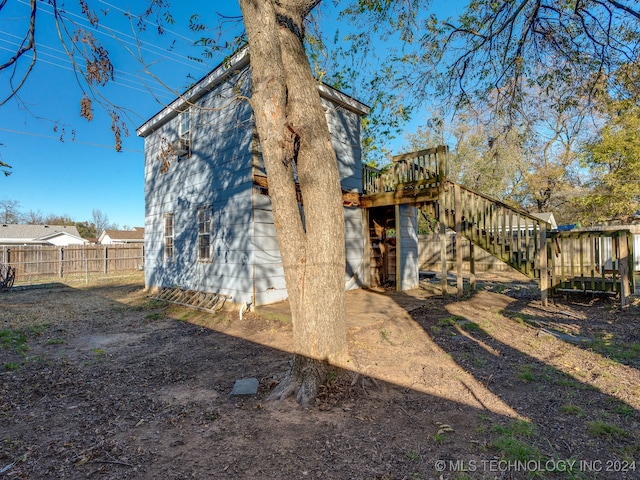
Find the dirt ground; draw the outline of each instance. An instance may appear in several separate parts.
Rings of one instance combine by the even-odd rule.
[[[535,284],[510,276],[494,274],[481,277],[476,292],[442,298],[437,282],[426,279],[412,292],[358,290],[348,293],[348,332],[352,369],[337,372],[312,408],[301,408],[291,400],[269,403],[268,394],[287,371],[292,336],[285,303],[240,316],[235,312],[210,314],[149,299],[140,278],[84,284],[51,284],[13,289],[0,295],[0,478],[17,479],[71,478],[124,479],[428,479],[551,478],[640,479],[640,307],[636,301],[624,311],[611,299],[581,295],[556,298],[543,309]],[[231,396],[236,379],[255,378],[260,382],[256,396]]]

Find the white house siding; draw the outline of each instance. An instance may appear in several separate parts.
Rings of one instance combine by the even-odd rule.
[[[113,242],[109,235],[105,235],[99,243],[102,245],[112,245],[113,243]]]
[[[401,290],[408,290],[416,287],[419,283],[419,265],[418,242],[417,208],[411,205],[399,205],[399,218],[397,219],[400,225],[397,231],[400,233],[400,267],[401,277],[400,282]]]
[[[215,83],[225,76],[223,69],[212,72],[192,89],[199,103],[207,108],[200,110],[191,122],[192,140],[192,157],[171,165],[168,173],[160,173],[160,163],[157,159],[163,136],[171,141],[178,140],[178,118],[168,119],[174,114],[167,108],[138,129],[140,134],[145,136],[145,189],[146,209],[145,232],[145,279],[148,286],[155,287],[179,286],[190,289],[227,294],[234,303],[266,304],[286,299],[287,293],[269,198],[252,185],[252,135],[254,130],[247,102],[231,101],[233,93],[227,84]],[[362,185],[360,138],[360,116],[367,107],[321,84],[320,92],[346,106],[337,108],[335,103],[323,98],[344,189],[361,191]],[[362,214],[360,208],[345,208],[345,224],[347,255],[345,282],[347,289],[362,285],[364,245]],[[211,204],[213,221],[213,253],[211,263],[197,262],[197,207]],[[174,214],[174,258],[166,263],[163,258],[163,216],[166,212]],[[240,71],[249,59],[243,53],[233,67],[225,71]],[[250,76],[243,71],[244,85],[248,85]]]
[[[270,201],[269,197],[255,190],[253,195],[255,282],[255,305],[261,305],[281,301],[287,299],[287,294],[280,254],[277,242]],[[333,145],[337,155],[342,189],[362,191],[362,177],[360,139],[360,115],[336,106],[323,98],[332,137]],[[344,207],[346,256],[345,285],[347,289],[357,288],[363,285],[364,267],[363,263],[364,253],[363,221],[361,208]]]
[[[278,246],[269,197],[258,193],[254,193],[254,249],[255,271],[255,301],[257,306],[281,301],[287,299],[287,294],[282,263]],[[362,219],[362,211],[358,208],[344,208],[345,222],[346,264],[345,275],[345,289],[357,288],[363,285],[364,266],[363,261],[364,245]]]
[[[345,108],[339,107],[327,100],[323,98],[323,105],[325,110],[333,145],[337,156],[341,179],[341,185],[344,190],[362,192],[361,134],[360,127],[361,116]]]
[[[231,301],[239,303],[251,301],[253,293],[253,260],[251,224],[252,212],[251,128],[247,128],[251,115],[247,102],[234,101],[224,109],[234,95],[230,87],[225,86],[199,100],[199,109],[193,109],[191,121],[192,156],[179,162],[174,159],[167,173],[160,173],[161,162],[157,160],[163,136],[171,141],[178,139],[178,117],[174,118],[145,138],[145,248],[146,252],[145,267],[146,285],[156,287],[179,287],[228,295]],[[212,257],[210,262],[198,261],[198,238],[197,209],[202,206],[209,206],[212,216]],[[172,260],[166,262],[163,257],[164,239],[164,216],[167,212],[174,214],[174,255]]]
[[[345,279],[345,285],[347,290],[358,288],[364,286],[364,279],[365,266],[364,259],[365,249],[364,230],[362,212],[360,208],[345,207],[344,211],[345,219],[346,266]]]
[[[342,107],[338,107],[323,98],[323,103],[327,113],[327,119],[335,152],[337,157],[342,190],[362,192],[361,115]],[[362,212],[361,208],[345,207],[344,211],[345,223],[346,268],[345,273],[345,283],[347,290],[363,286],[364,278],[364,230]]]
[[[63,233],[59,235],[51,237],[47,239],[48,244],[56,246],[81,245],[88,243],[85,239],[78,237],[68,235]]]

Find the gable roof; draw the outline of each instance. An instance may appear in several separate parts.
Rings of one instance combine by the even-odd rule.
[[[137,227],[133,230],[123,230],[105,229],[101,234],[99,238],[100,243],[107,235],[112,241],[132,242],[139,241],[141,242],[144,241],[144,228]]]
[[[557,223],[555,219],[554,214],[551,212],[539,212],[535,213],[532,213],[531,215],[544,221],[550,224],[552,229],[556,229],[557,227]]]
[[[221,63],[180,96],[148,120],[136,130],[138,136],[145,137],[156,130],[193,104],[235,73],[249,67],[250,61],[249,48],[246,46]],[[318,89],[321,97],[331,101],[338,105],[361,115],[367,115],[370,110],[368,106],[324,83],[318,83]]]
[[[12,243],[16,244],[33,243],[41,244],[46,243],[52,238],[62,235],[67,235],[77,240],[83,240],[75,226],[45,225],[10,224],[0,224],[0,243]]]

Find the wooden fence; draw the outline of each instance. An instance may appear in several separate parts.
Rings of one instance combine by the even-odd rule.
[[[0,264],[10,265],[16,269],[16,283],[27,283],[41,279],[54,277],[59,278],[77,276],[86,276],[98,274],[106,275],[122,272],[142,271],[144,263],[144,246],[140,244],[117,244],[115,245],[76,245],[63,247],[51,246],[0,246]]]
[[[634,271],[635,267],[634,252],[634,237],[629,230],[617,230],[553,232],[550,236],[548,259],[552,278],[552,289],[567,290],[616,292],[628,295],[628,291],[634,291]]]
[[[614,230],[610,231],[590,231],[552,232],[548,234],[548,268],[550,275],[551,290],[570,290],[594,292],[610,292],[627,294],[626,289],[633,293],[639,282],[635,281],[640,277],[640,265],[638,261],[637,246],[639,234],[632,235],[628,230]],[[440,270],[440,260],[441,241],[438,235],[419,235],[419,269],[424,270]],[[474,255],[475,271],[509,270],[509,266],[482,249],[476,249]],[[455,236],[449,233],[446,237],[446,262],[448,270],[456,270],[456,253]],[[463,270],[470,271],[470,242],[465,238],[461,238]]]

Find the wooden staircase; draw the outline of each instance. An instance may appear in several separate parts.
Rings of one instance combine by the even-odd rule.
[[[540,278],[540,250],[545,247],[541,237],[551,228],[548,223],[522,210],[515,208],[450,181],[446,181],[436,209],[443,210],[436,213],[437,218],[443,219],[445,226],[456,231],[456,212],[460,209],[460,233],[475,245],[483,249],[510,266],[531,278]],[[422,209],[434,209],[430,204]]]
[[[447,147],[439,147],[394,157],[392,165],[387,171],[379,172],[369,168],[365,171],[364,193],[360,204],[365,208],[394,204],[414,204],[423,210],[428,216],[438,219],[442,225],[457,231],[471,242],[531,278],[540,278],[540,250],[546,248],[541,238],[545,238],[549,225],[544,221],[524,211],[472,190],[447,179]]]
[[[633,235],[628,230],[567,232],[550,232],[550,224],[536,216],[453,182],[447,178],[447,146],[433,148],[394,157],[391,166],[382,172],[367,166],[364,170],[363,193],[360,199],[361,208],[371,208],[412,203],[429,216],[438,220],[442,239],[443,283],[446,276],[446,248],[445,231],[447,227],[456,231],[456,245],[460,245],[460,238],[465,237],[474,245],[480,247],[516,270],[531,278],[539,280],[542,302],[546,304],[548,290],[569,290],[619,293],[622,306],[626,305],[630,292],[634,290]],[[457,249],[458,279],[458,292],[462,291],[461,267],[462,261],[461,249]],[[609,255],[604,252],[607,248],[611,251]]]

